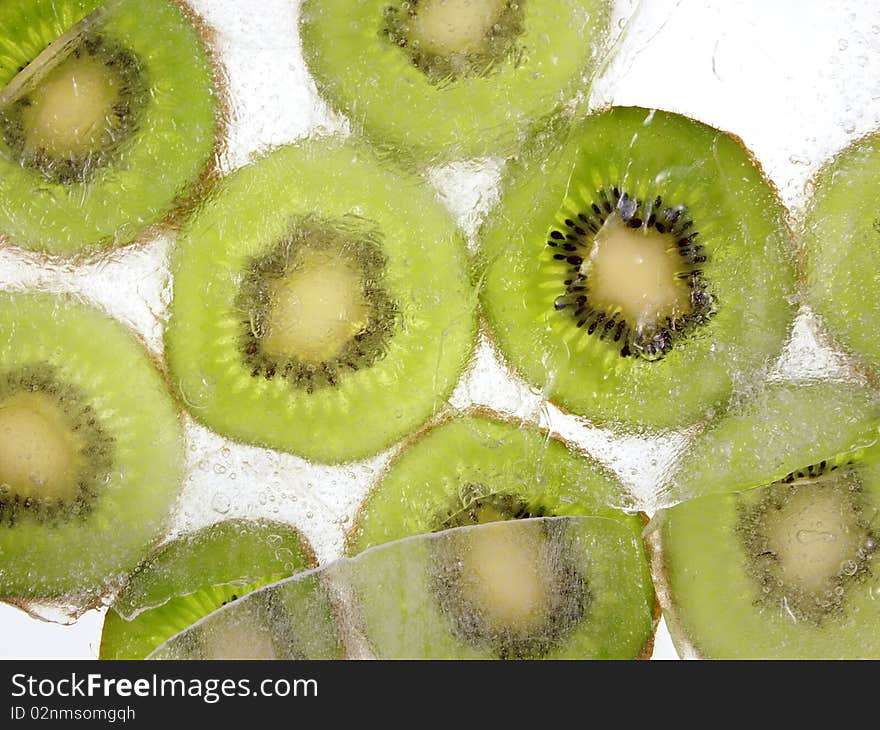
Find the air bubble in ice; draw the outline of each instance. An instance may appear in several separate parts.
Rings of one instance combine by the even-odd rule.
[[[182,398],[188,406],[194,409],[199,410],[206,408],[213,397],[214,391],[214,385],[212,381],[206,378],[196,375],[190,375],[180,378],[178,388]]]
[[[276,559],[280,562],[290,562],[294,558],[292,551],[288,548],[279,548],[274,554]]]
[[[803,544],[810,544],[818,542],[832,542],[835,540],[835,536],[831,533],[826,531],[812,530],[799,530],[796,536],[798,541]]]
[[[843,573],[849,576],[854,576],[858,569],[858,566],[856,562],[852,560],[846,560],[841,565],[841,569]]]
[[[216,493],[212,500],[212,507],[218,514],[225,514],[231,509],[231,501],[224,493]]]

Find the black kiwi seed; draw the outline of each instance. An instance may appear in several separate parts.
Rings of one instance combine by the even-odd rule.
[[[295,388],[301,388],[310,393],[318,389],[335,385],[346,371],[357,371],[382,358],[397,316],[397,306],[382,287],[386,261],[381,248],[381,232],[366,225],[354,225],[352,221],[331,221],[309,216],[292,222],[287,235],[267,253],[251,260],[237,296],[237,307],[243,314],[239,344],[240,352],[251,370],[251,377],[282,378]],[[367,323],[331,358],[317,362],[292,355],[280,356],[266,351],[262,342],[267,333],[272,302],[272,284],[294,272],[301,263],[303,254],[307,249],[325,251],[340,255],[360,269],[362,293],[369,309]]]
[[[384,8],[384,24],[379,34],[391,44],[401,49],[432,84],[441,84],[465,77],[488,75],[499,63],[507,61],[517,65],[517,58],[525,52],[516,42],[523,30],[523,4],[526,0],[508,1],[500,11],[479,46],[458,52],[444,54],[423,46],[414,35],[413,26],[419,13],[427,3],[423,0],[405,0],[398,5],[389,5]]]
[[[118,99],[113,107],[98,147],[79,153],[72,153],[59,157],[44,148],[31,148],[27,143],[25,112],[33,103],[33,92],[26,93],[0,112],[0,131],[15,160],[24,167],[40,171],[51,183],[66,184],[87,182],[94,172],[118,159],[127,141],[133,137],[139,125],[141,113],[148,103],[148,88],[140,60],[131,50],[96,33],[82,36],[66,58],[78,59],[88,57],[96,59],[113,73],[118,89]]]
[[[494,519],[524,519],[545,517],[551,514],[541,505],[531,505],[519,497],[510,494],[489,492],[483,485],[468,483],[460,490],[460,501],[440,519],[435,520],[434,531],[438,531],[486,522],[485,515],[492,512]]]
[[[863,582],[871,573],[873,556],[880,538],[871,524],[876,515],[866,515],[863,506],[861,481],[857,469],[852,466],[829,466],[823,462],[789,475],[767,488],[767,493],[761,500],[751,505],[739,504],[736,532],[745,551],[747,570],[761,588],[761,596],[755,603],[769,610],[783,610],[796,621],[819,626],[826,619],[840,613],[851,583]],[[846,558],[838,564],[817,567],[821,575],[806,577],[797,575],[797,571],[811,569],[804,559],[798,566],[783,552],[792,547],[779,544],[772,534],[774,524],[791,523],[800,516],[801,510],[808,521],[795,537],[796,541],[806,544],[813,542],[826,544],[847,540]],[[833,508],[841,512],[845,527],[822,523],[808,514],[807,508],[823,498],[833,500]],[[804,503],[800,511],[797,499]]]
[[[50,365],[41,364],[0,373],[0,412],[9,400],[20,394],[38,393],[54,402],[69,420],[69,430],[82,438],[83,463],[75,479],[73,494],[68,498],[36,498],[16,493],[16,485],[0,483],[0,526],[12,527],[25,516],[36,522],[54,525],[87,517],[98,494],[98,487],[105,482],[114,462],[114,440],[98,423],[93,409],[75,387],[64,382]],[[3,482],[3,467],[0,463],[0,482]]]
[[[562,291],[555,299],[554,306],[557,311],[566,311],[577,327],[602,340],[614,342],[621,357],[635,357],[657,361],[670,351],[676,343],[710,320],[716,312],[716,302],[703,275],[702,266],[708,261],[708,254],[699,240],[699,232],[684,205],[668,206],[659,196],[652,201],[642,201],[615,187],[597,190],[591,203],[579,212],[576,219],[567,216],[562,224],[552,227],[547,237],[547,245],[553,249],[552,259],[569,265],[561,285]],[[621,312],[609,310],[593,303],[590,296],[588,274],[581,268],[590,255],[595,237],[612,216],[631,229],[653,230],[674,239],[681,267],[676,276],[686,282],[690,291],[691,310],[647,326],[628,321]]]

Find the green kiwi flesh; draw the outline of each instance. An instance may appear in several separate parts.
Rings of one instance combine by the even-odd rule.
[[[563,102],[587,86],[586,78],[601,57],[609,30],[611,4],[602,0],[475,0],[369,0],[355,4],[342,0],[304,0],[300,24],[304,57],[320,91],[334,107],[348,115],[375,143],[409,151],[421,159],[431,161],[511,152],[518,146],[520,136],[559,109]]]
[[[880,279],[875,262],[877,249],[880,244],[880,212],[877,205],[877,190],[880,185],[880,134],[874,133],[851,144],[823,167],[813,184],[813,195],[804,218],[801,231],[804,254],[806,283],[805,290],[806,299],[831,334],[850,353],[856,355],[876,371],[880,368],[880,348],[876,336],[877,324],[880,320]]]
[[[648,529],[653,555],[654,578],[672,638],[681,656],[715,658],[785,658],[789,659],[880,658],[880,615],[876,609],[880,594],[880,581],[875,560],[880,504],[880,467],[875,460],[856,463],[804,468],[773,484],[742,492],[704,496],[656,513]]]
[[[214,161],[215,144],[221,133],[220,91],[215,81],[215,68],[208,47],[187,14],[171,0],[119,0],[100,6],[75,0],[5,3],[0,10],[0,114],[0,205],[5,213],[0,235],[14,244],[52,254],[67,255],[131,242],[144,227],[160,223],[196,192]]]
[[[29,602],[62,600],[84,606],[134,568],[157,537],[180,487],[182,476],[182,427],[164,380],[138,341],[120,324],[99,311],[67,297],[18,293],[0,295],[0,597],[26,606]]]
[[[372,456],[422,425],[451,393],[468,360],[476,335],[476,297],[469,282],[464,244],[447,213],[419,180],[382,166],[369,150],[350,143],[312,141],[278,150],[227,178],[209,204],[200,209],[185,230],[173,259],[174,292],[166,338],[167,357],[175,384],[193,416],[214,430],[236,440],[285,451],[327,464]]]
[[[623,487],[601,467],[533,427],[475,415],[450,420],[422,434],[397,457],[365,503],[349,536],[348,553],[355,554],[380,544],[414,535],[446,530],[442,539],[363,558],[374,568],[361,567],[356,575],[367,635],[379,657],[639,658],[652,641],[654,597],[641,538],[642,519],[610,505],[628,501]],[[518,521],[514,530],[472,530],[474,525]],[[574,523],[549,518],[582,515],[594,519]],[[399,616],[403,631],[388,616]]]
[[[164,545],[137,571],[107,613],[102,634],[100,659],[144,659],[175,634],[183,632],[212,612],[264,586],[315,567],[315,558],[303,537],[290,525],[269,521],[228,520],[180,537]],[[239,619],[227,623],[224,631],[211,636],[200,636],[195,631],[185,646],[189,655],[208,659],[235,658],[265,659],[292,658],[298,654],[316,658],[331,658],[339,653],[329,605],[324,604],[325,630],[305,635],[293,635],[286,623],[286,613],[267,593],[264,598],[235,611]],[[318,594],[313,594],[312,601],[318,601]]]
[[[877,446],[880,417],[880,393],[857,382],[826,380],[800,382],[771,382],[751,393],[697,437],[688,447],[686,455],[660,489],[658,497],[661,504],[669,505],[691,498],[714,493],[740,491],[768,484],[798,470],[805,464],[824,464],[830,466],[841,462],[858,460],[861,454]]]
[[[509,172],[499,206],[481,230],[482,303],[500,350],[519,373],[561,407],[599,423],[616,423],[636,427],[671,428],[710,418],[728,402],[736,379],[752,376],[779,354],[794,317],[792,249],[782,206],[749,154],[733,137],[678,114],[635,108],[616,108],[583,119],[550,155],[526,154]]]

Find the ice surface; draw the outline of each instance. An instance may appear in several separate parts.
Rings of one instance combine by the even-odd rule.
[[[880,124],[880,5],[849,0],[838,3],[810,3],[808,11],[796,0],[766,3],[677,0],[644,0],[630,18],[631,3],[618,3],[616,22],[622,33],[609,64],[603,68],[589,101],[592,109],[611,103],[659,107],[685,113],[739,135],[756,156],[794,214],[801,210],[811,177],[823,160],[854,138]],[[228,516],[266,516],[289,521],[305,531],[324,564],[341,556],[343,536],[368,488],[397,448],[365,462],[341,467],[320,467],[294,457],[232,443],[187,420],[188,471],[183,495],[174,516],[172,533],[191,530]],[[268,147],[327,130],[347,132],[347,122],[328,111],[304,68],[296,31],[298,1],[264,0],[257,11],[234,0],[192,0],[191,6],[207,20],[227,69],[231,127],[221,172],[231,171]],[[694,434],[615,434],[560,411],[523,383],[499,359],[484,334],[474,360],[451,400],[457,410],[476,403],[538,422],[588,450],[617,472],[645,510],[657,507],[657,491]],[[160,357],[169,293],[167,255],[174,236],[164,236],[85,262],[57,263],[8,247],[0,248],[0,288],[75,291],[103,306],[142,336],[153,352]],[[471,240],[480,221],[490,214],[502,161],[492,160],[462,163],[426,173]],[[817,342],[810,313],[805,310],[795,325],[793,337],[773,374],[776,379],[840,377],[849,367],[844,357]],[[50,642],[51,627],[36,626],[34,640]],[[19,626],[7,613],[0,613],[2,627]],[[95,622],[89,618],[82,631],[95,631]],[[26,644],[17,654],[26,655],[32,646]]]
[[[802,205],[805,186],[822,161],[854,138],[880,126],[880,5],[853,0],[831,3],[810,3],[788,0],[766,3],[683,0],[652,0],[640,2],[607,72],[594,84],[592,106],[610,104],[652,107],[683,113],[736,135],[753,151],[788,206],[797,211]]]
[[[223,607],[157,649],[151,658],[190,659],[224,658],[216,651],[222,647],[233,653],[249,645],[255,652],[247,658],[326,658],[337,637],[348,657],[372,656],[385,659],[530,657],[607,658],[636,658],[643,652],[653,636],[653,600],[640,549],[629,530],[614,520],[590,517],[565,517],[498,522],[398,540],[258,591]],[[328,619],[325,591],[334,596],[334,621]]]

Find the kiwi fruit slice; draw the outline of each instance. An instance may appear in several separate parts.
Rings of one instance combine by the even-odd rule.
[[[690,443],[686,454],[658,492],[658,504],[669,505],[694,497],[721,492],[740,491],[769,484],[801,469],[804,464],[817,464],[824,468],[855,460],[878,444],[880,416],[880,394],[862,383],[851,381],[819,380],[802,382],[770,382],[750,394]]]
[[[876,271],[875,256],[880,240],[880,210],[877,205],[876,192],[880,183],[880,133],[874,133],[851,144],[825,165],[814,181],[812,198],[805,214],[801,232],[806,279],[805,294],[807,301],[837,342],[876,371],[880,366],[880,344],[876,341],[875,330],[880,318],[880,275]]]
[[[219,74],[195,17],[171,0],[118,0],[103,4],[73,0],[32,0],[26,3],[5,3],[0,12],[0,205],[5,213],[0,235],[14,244],[52,254],[67,255],[130,242],[146,227],[161,223],[196,194],[209,177],[221,135],[223,115]]]
[[[305,538],[289,525],[272,521],[250,521],[236,519],[214,524],[165,544],[139,568],[107,613],[101,638],[100,659],[144,659],[174,635],[184,631],[217,609],[267,585],[316,567],[316,560]],[[292,630],[293,617],[271,593],[262,593],[259,598],[238,607],[224,619],[224,630],[210,633],[191,632],[187,642],[179,646],[178,658],[233,659],[269,659],[302,656],[330,658],[339,654],[332,614],[322,594],[301,588],[303,601],[313,603],[324,619],[321,629],[304,634]]]
[[[856,463],[816,464],[802,469],[766,486],[741,492],[700,497],[656,513],[649,528],[655,579],[670,633],[680,654],[687,657],[728,658],[880,658],[880,613],[876,610],[880,592],[880,581],[875,558],[880,530],[880,466],[875,459]]]
[[[562,103],[586,86],[586,77],[599,59],[609,33],[611,3],[601,0],[552,0],[544,2],[525,0],[367,0],[354,5],[346,0],[304,0],[299,23],[304,57],[320,91],[332,106],[360,125],[374,143],[405,151],[422,160],[437,161],[513,152],[523,134],[559,109]]]
[[[550,156],[526,155],[510,170],[498,208],[481,230],[482,303],[500,350],[517,371],[561,407],[599,423],[620,424],[632,428],[672,428],[710,418],[727,403],[737,381],[750,380],[779,353],[795,316],[792,249],[782,206],[755,162],[737,139],[686,117],[661,111],[620,107],[583,119]]]
[[[27,603],[61,601],[86,606],[136,566],[148,551],[176,498],[182,479],[182,430],[177,411],[163,378],[142,347],[123,326],[100,311],[69,298],[37,293],[0,294],[0,597],[28,608]]]
[[[463,239],[434,195],[417,179],[380,164],[372,152],[354,143],[322,140],[281,148],[227,178],[185,229],[172,260],[174,288],[166,339],[167,360],[181,396],[194,417],[219,433],[240,441],[289,452],[320,462],[335,463],[372,456],[423,424],[450,394],[468,360],[476,335],[476,297],[470,284]]]
[[[654,598],[641,536],[642,518],[612,506],[629,500],[622,486],[601,467],[534,427],[478,413],[448,421],[420,435],[398,456],[364,503],[348,540],[348,553],[359,553],[375,545],[413,535],[446,530],[442,539],[392,551],[356,574],[367,636],[380,657],[635,658],[650,653],[654,624],[652,616]],[[514,530],[473,530],[473,526],[523,520]],[[574,523],[550,519],[570,515],[589,515],[591,520]]]

